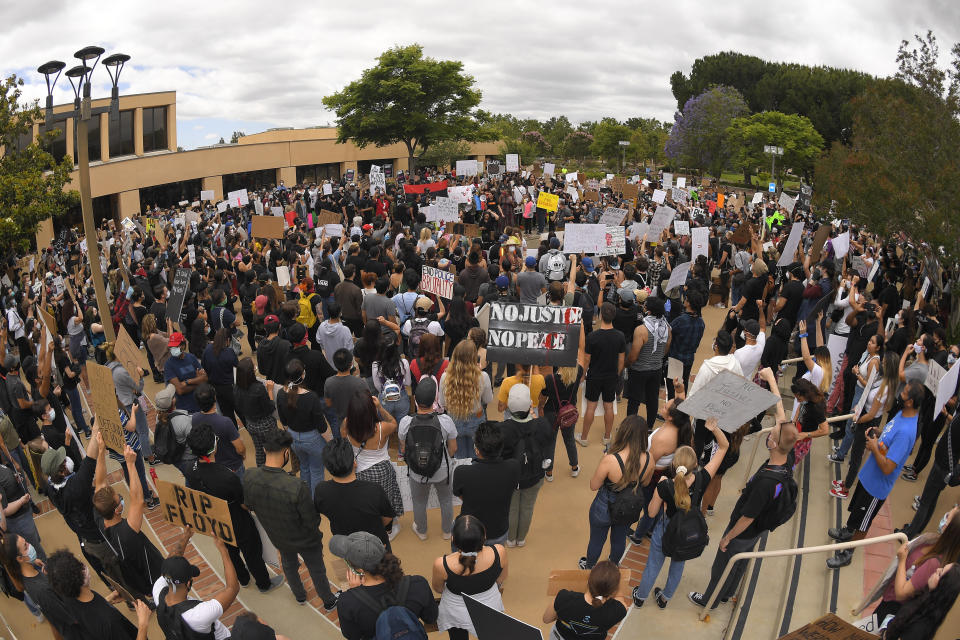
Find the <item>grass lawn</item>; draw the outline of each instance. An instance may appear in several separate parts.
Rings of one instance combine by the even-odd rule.
[[[743,175],[739,173],[722,173],[720,180],[721,182],[735,185],[742,186]],[[784,184],[785,189],[793,191],[798,191],[800,187],[800,180],[786,180]],[[758,176],[751,176],[752,186],[765,191],[767,187],[767,182],[760,183]]]

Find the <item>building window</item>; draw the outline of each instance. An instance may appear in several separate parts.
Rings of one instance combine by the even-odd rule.
[[[100,125],[101,119],[100,115],[94,115],[88,122],[88,153],[90,162],[102,161],[101,138],[101,130]]]
[[[339,181],[340,177],[340,163],[331,163],[327,164],[320,164],[300,166],[296,168],[297,184],[308,185],[312,183],[319,184],[324,180]]]
[[[132,155],[135,153],[134,137],[134,110],[125,110],[119,112],[119,121],[115,122],[111,121],[109,125],[109,152],[111,158]]]
[[[140,205],[140,211],[156,206],[160,208],[168,208],[176,206],[182,201],[192,202],[198,199],[202,186],[200,178],[183,181],[145,187],[139,189]]]
[[[273,189],[278,184],[277,179],[277,171],[274,169],[264,169],[266,170],[253,171],[222,175],[223,191],[224,195],[232,191],[244,189],[250,191],[258,189]]]
[[[144,152],[158,151],[168,149],[167,132],[167,107],[143,108],[143,146]]]
[[[67,151],[66,131],[67,121],[56,123],[55,136],[45,144],[46,149],[54,158],[57,162],[61,162],[66,155]]]

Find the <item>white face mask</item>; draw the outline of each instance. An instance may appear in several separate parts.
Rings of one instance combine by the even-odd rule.
[[[53,422],[56,416],[56,413],[54,409],[50,408],[47,412],[46,414],[46,418],[51,422]]]
[[[950,511],[947,511],[943,516],[940,521],[938,525],[938,533],[942,534],[949,521]]]
[[[914,350],[917,355],[923,351],[923,346],[919,344],[915,344],[914,346]]]
[[[948,365],[953,365],[957,360],[958,359],[956,355],[952,353],[948,353],[947,359]]]
[[[68,475],[73,473],[74,471],[74,462],[72,458],[68,457],[65,460],[66,467],[67,469]]]
[[[170,349],[170,353],[172,357],[180,357],[180,356],[182,352],[180,347],[171,347]]]

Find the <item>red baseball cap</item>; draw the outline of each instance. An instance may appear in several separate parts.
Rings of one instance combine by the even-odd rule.
[[[185,338],[181,332],[175,332],[170,335],[168,342],[168,347],[177,347],[181,345],[185,340]]]

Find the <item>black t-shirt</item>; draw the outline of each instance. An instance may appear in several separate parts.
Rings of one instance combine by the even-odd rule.
[[[340,483],[333,480],[324,481],[317,485],[314,494],[314,503],[317,511],[329,519],[332,535],[347,535],[359,531],[365,531],[377,536],[390,549],[388,537],[382,521],[382,517],[393,517],[395,513],[391,503],[382,487],[376,483],[356,479],[349,483]]]
[[[376,634],[376,623],[379,612],[373,611],[371,607],[360,600],[356,595],[357,589],[362,589],[376,601],[378,602],[392,590],[386,582],[377,585],[358,587],[343,592],[337,608],[341,631],[346,640],[372,640]],[[411,575],[404,605],[427,624],[436,622],[438,614],[438,606],[430,586],[423,576]]]
[[[292,409],[288,405],[288,392],[282,388],[277,394],[277,405],[279,418],[282,424],[297,432],[310,432],[315,430],[321,433],[325,433],[328,427],[324,412],[325,405],[322,399],[313,391],[299,394],[296,399],[296,405]]]
[[[742,322],[749,319],[759,320],[759,308],[756,301],[763,299],[763,294],[765,286],[767,282],[767,276],[750,278],[744,285],[742,290],[742,294],[746,301],[742,309],[740,317]]]
[[[902,305],[900,293],[894,284],[888,283],[886,287],[881,291],[877,297],[877,303],[882,306],[887,305],[886,309],[883,315],[885,321],[895,316],[897,312],[901,310]]]
[[[185,475],[186,483],[188,487],[222,499],[227,502],[234,528],[239,530],[241,521],[250,518],[249,513],[243,506],[244,502],[244,497],[242,481],[238,475],[219,462],[202,462],[197,459]]]
[[[860,358],[865,350],[870,338],[877,333],[878,323],[874,314],[864,311],[857,314],[855,323],[851,328],[848,337],[846,352],[849,362],[857,362]]]
[[[101,596],[94,592],[91,602],[82,602],[74,598],[63,598],[64,607],[77,623],[78,633],[76,637],[85,639],[108,640],[134,640],[137,635],[137,627],[112,606]]]
[[[64,605],[63,601],[53,590],[45,574],[39,573],[32,577],[22,576],[24,590],[41,609],[46,618],[65,640],[72,640],[78,637],[77,622]]]
[[[460,515],[474,515],[484,523],[489,540],[499,538],[507,532],[509,507],[512,495],[518,486],[520,474],[520,464],[515,458],[490,460],[484,459],[475,459],[471,465],[461,465],[454,470],[452,488],[452,493],[463,500]]]
[[[780,296],[786,300],[784,307],[779,311],[779,317],[787,319],[792,325],[796,325],[797,315],[803,299],[803,285],[799,280],[791,279],[783,285]]]
[[[696,509],[700,509],[700,502],[704,492],[711,479],[709,472],[704,468],[699,468],[695,473],[695,478],[693,483],[689,488],[689,494],[691,498],[691,508]],[[674,498],[675,486],[673,478],[665,478],[659,481],[657,485],[657,493],[663,501],[666,509],[667,518],[672,518],[677,511]]]
[[[192,426],[195,427],[199,424],[209,424],[218,439],[215,457],[217,461],[232,470],[237,470],[244,464],[232,443],[240,437],[237,428],[230,419],[216,413],[208,414],[195,412],[192,416]]]
[[[24,490],[16,478],[13,470],[4,465],[0,465],[0,498],[0,504],[5,510],[9,503],[17,501],[25,495]],[[27,513],[30,508],[30,502],[28,501],[14,513],[7,515],[7,518],[15,518]]]
[[[905,327],[898,327],[894,332],[890,339],[885,344],[885,348],[887,352],[891,352],[901,356],[910,342],[908,339],[909,337],[909,330]]]
[[[152,585],[160,577],[163,556],[143,532],[134,531],[123,518],[115,525],[106,528],[101,520],[106,542],[111,546],[120,559],[120,566],[124,581],[135,597],[148,596],[152,591]]]
[[[814,431],[818,428],[821,423],[826,420],[825,406],[823,401],[819,402],[806,402],[801,404],[797,416],[797,426],[799,431],[804,433]]]
[[[626,341],[622,332],[616,329],[596,329],[585,338],[585,352],[591,356],[588,371],[588,377],[595,380],[606,380],[616,378],[618,370],[619,355],[626,352]]]
[[[758,537],[763,531],[756,522],[756,518],[768,508],[780,494],[783,489],[783,484],[778,480],[766,477],[757,473],[748,481],[731,513],[728,529],[734,526],[741,516],[755,519],[736,539],[748,539]],[[767,462],[759,468],[767,468],[779,471],[786,469],[788,472],[790,467],[771,465]]]
[[[544,412],[556,413],[559,409],[561,402],[567,402],[576,406],[577,400],[574,394],[580,385],[584,374],[583,368],[577,364],[577,376],[571,385],[565,385],[559,375],[554,374],[545,375],[545,386],[543,392],[547,399],[544,408]]]
[[[598,607],[594,607],[586,602],[584,598],[584,593],[564,589],[559,591],[554,601],[553,607],[557,614],[556,628],[560,636],[566,640],[601,640],[607,637],[608,630],[625,618],[627,611],[623,604],[615,599],[608,600]]]

